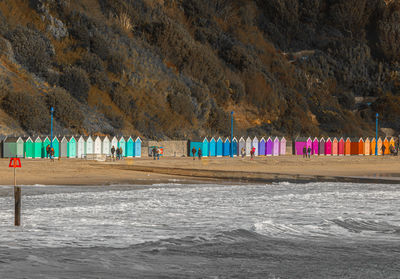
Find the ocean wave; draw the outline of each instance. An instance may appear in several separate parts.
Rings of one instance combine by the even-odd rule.
[[[400,226],[393,225],[389,223],[384,221],[374,220],[367,220],[359,218],[344,218],[340,217],[335,219],[331,220],[334,224],[349,231],[353,233],[359,233],[367,231],[368,232],[375,232],[389,234],[400,234]]]

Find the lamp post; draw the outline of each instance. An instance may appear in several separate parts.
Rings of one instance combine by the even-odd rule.
[[[231,112],[231,134],[230,149],[230,157],[233,158],[233,116],[234,112],[232,110]]]
[[[376,137],[375,152],[376,157],[378,154],[378,119],[379,115],[380,114],[376,113]]]
[[[51,140],[50,138],[51,144],[51,149],[53,146],[52,144],[53,140],[53,117],[54,109],[55,108],[51,107]]]

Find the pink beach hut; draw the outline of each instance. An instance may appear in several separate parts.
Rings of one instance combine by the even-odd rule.
[[[340,138],[339,142],[338,143],[338,154],[339,156],[343,156],[345,153],[345,142],[343,138]]]
[[[271,156],[273,153],[273,142],[271,138],[269,137],[266,142],[266,154],[267,156]]]
[[[304,146],[307,146],[307,139],[303,137],[297,137],[295,141],[295,155],[303,155],[303,150]]]
[[[280,152],[279,150],[280,155],[286,155],[286,144],[287,142],[285,138],[283,136],[280,141],[279,147],[280,145]]]
[[[332,154],[332,140],[329,138],[328,137],[325,143],[325,155],[327,156],[331,156]]]
[[[315,155],[319,155],[319,142],[317,138],[315,138],[312,143],[312,154]]]
[[[370,148],[371,148],[370,145],[370,139],[368,138],[366,138],[364,142],[364,155],[368,155],[367,156],[371,155]]]
[[[273,142],[273,146],[272,153],[273,156],[279,156],[280,144],[279,146],[280,141],[279,143],[279,138],[277,137],[276,136]]]
[[[333,156],[337,156],[338,154],[338,141],[336,137],[335,137],[333,141],[332,142],[332,154]]]
[[[311,148],[312,151],[312,145],[313,143],[311,138],[309,137],[307,140],[306,144],[307,150],[308,152],[308,148]]]

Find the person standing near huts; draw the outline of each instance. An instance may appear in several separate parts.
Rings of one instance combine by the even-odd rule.
[[[381,148],[382,152],[382,156],[384,156],[386,149],[386,147],[383,143]]]
[[[195,160],[196,149],[194,146],[191,151],[193,156],[193,160]]]
[[[253,147],[250,152],[251,158],[251,160],[253,160],[255,156],[255,147]]]
[[[119,152],[120,160],[124,159],[123,158],[123,151],[122,147],[119,148]]]
[[[307,150],[308,158],[312,157],[311,156],[311,153],[312,149],[310,145]]]
[[[241,155],[243,159],[246,155],[246,152],[244,147],[242,147],[241,151]]]
[[[50,154],[50,145],[47,145],[46,148],[46,158],[49,158]]]
[[[156,157],[157,149],[155,145],[152,150],[153,160],[156,160]]]
[[[114,144],[111,149],[112,162],[113,161],[115,161],[114,155],[116,150],[115,149]]]
[[[116,160],[119,160],[120,150],[117,146],[116,153]]]
[[[303,147],[303,158],[307,158],[307,147],[305,144]]]
[[[202,156],[202,151],[200,147],[198,150],[198,155],[200,161]]]

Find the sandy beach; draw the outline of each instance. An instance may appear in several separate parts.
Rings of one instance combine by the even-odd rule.
[[[260,182],[289,181],[298,182],[321,181],[330,181],[400,183],[400,157],[387,156],[383,157],[368,156],[332,157],[313,157],[309,159],[305,159],[299,156],[283,156],[281,157],[257,157],[253,161],[248,158],[204,158],[200,161],[189,158],[161,158],[158,162],[150,158],[143,158],[127,159],[115,162],[103,162],[73,159],[63,159],[52,162],[45,160],[22,159],[22,168],[17,170],[17,183],[21,185],[100,185],[123,184],[148,184],[173,181],[177,180],[191,182],[199,180],[221,180],[229,182]],[[0,164],[0,185],[13,185],[13,170],[8,167],[9,159],[1,159]]]

